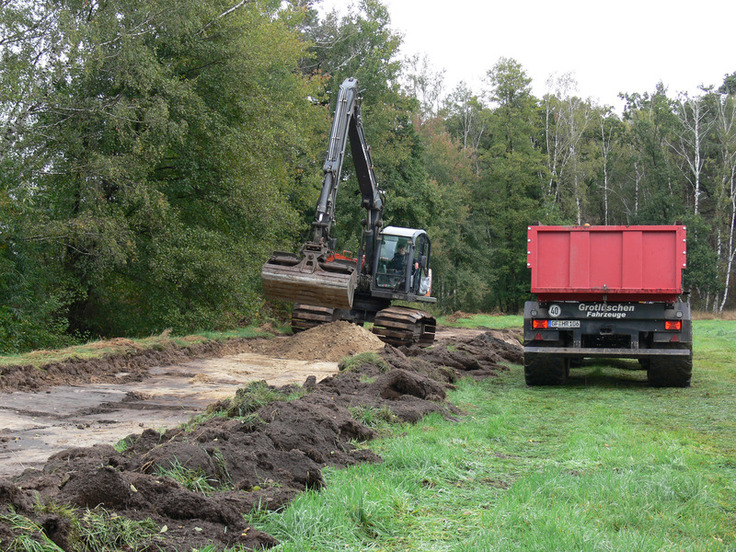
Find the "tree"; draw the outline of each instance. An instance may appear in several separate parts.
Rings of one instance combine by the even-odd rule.
[[[432,264],[434,276],[433,295],[437,297],[444,311],[479,308],[490,289],[490,283],[486,277],[489,272],[489,259],[482,236],[475,229],[471,217],[472,191],[477,177],[471,152],[446,130],[441,118],[427,119],[418,128],[425,146],[423,163],[427,171],[435,202],[439,206],[428,221],[428,230],[432,243]]]
[[[73,280],[74,299],[68,316],[73,329],[104,335],[228,326],[254,315],[261,305],[258,286],[261,262],[281,242],[293,239],[296,217],[287,199],[293,172],[312,145],[313,125],[322,119],[324,110],[305,101],[315,86],[294,70],[305,49],[291,26],[290,14],[281,14],[279,2],[253,3],[240,2],[159,0],[152,2],[63,3],[62,8],[70,15],[68,33],[77,40],[64,54],[69,71],[49,93],[35,127],[37,148],[48,152],[43,171],[35,176],[40,235],[49,248],[54,248],[66,274]]]
[[[548,86],[554,91],[544,97],[545,117],[545,139],[547,155],[547,167],[550,175],[546,192],[547,212],[550,216],[559,205],[565,188],[569,188],[574,204],[574,219],[579,226],[582,222],[583,214],[584,192],[582,188],[581,140],[588,127],[592,111],[588,102],[584,102],[572,94],[578,85],[572,75],[568,73],[557,78],[549,77]],[[566,214],[563,209],[563,219]]]
[[[638,193],[637,207],[631,217],[631,224],[670,224],[685,214],[684,202],[685,194],[676,184],[676,169],[669,153],[668,140],[676,123],[671,100],[667,97],[664,85],[660,82],[653,93],[625,95],[624,119],[630,132],[632,176],[636,183]]]
[[[716,182],[716,218],[718,226],[718,239],[717,250],[722,260],[723,296],[717,311],[722,312],[727,304],[736,254],[736,101],[734,95],[736,91],[736,86],[729,86],[732,82],[727,79],[715,97],[716,117],[714,126],[716,139],[719,151],[719,165],[718,169],[719,177]],[[726,238],[721,238],[723,232]]]
[[[478,161],[478,152],[487,130],[489,111],[478,96],[473,93],[466,83],[460,82],[445,101],[444,114],[445,123],[451,134],[459,139],[463,148],[469,151],[475,162],[476,173],[480,172]]]
[[[73,339],[68,335],[65,309],[70,300],[71,283],[56,261],[56,256],[44,246],[36,224],[40,216],[35,207],[37,193],[33,176],[45,165],[44,151],[32,140],[32,129],[38,118],[39,108],[54,82],[63,78],[63,64],[59,63],[59,53],[69,49],[61,32],[64,17],[54,17],[50,2],[31,2],[8,0],[0,6],[0,353],[16,352],[35,347],[55,347],[69,344]]]
[[[675,131],[676,137],[670,145],[683,163],[683,173],[690,183],[693,189],[693,212],[697,215],[700,210],[700,206],[702,190],[702,174],[705,161],[703,154],[703,141],[714,121],[709,116],[706,105],[702,97],[691,98],[686,94],[682,94],[676,105],[676,112],[678,124]]]
[[[431,118],[437,116],[440,108],[440,104],[444,83],[445,70],[434,71],[430,65],[427,54],[423,56],[415,55],[411,56],[404,61],[404,66],[406,67],[404,80],[406,81],[405,88],[408,95],[417,98],[423,118]]]
[[[537,102],[531,93],[530,80],[519,63],[511,59],[501,58],[487,74],[489,87],[487,96],[495,107],[489,120],[488,146],[481,155],[481,173],[472,198],[473,214],[478,230],[483,232],[484,250],[493,268],[488,278],[492,288],[482,307],[489,310],[495,307],[508,311],[518,310],[529,291],[529,275],[526,266],[526,238],[527,226],[540,217],[541,183],[547,178],[543,155],[537,141],[539,134],[536,124],[539,119]]]
[[[600,150],[602,178],[603,202],[603,209],[604,213],[603,220],[604,225],[608,225],[609,221],[610,207],[611,177],[613,162],[612,158],[615,154],[613,138],[617,135],[618,121],[612,114],[610,109],[598,110],[598,124],[600,140]]]

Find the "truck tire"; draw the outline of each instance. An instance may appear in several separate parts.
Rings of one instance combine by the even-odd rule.
[[[569,370],[565,359],[560,357],[536,354],[534,355],[525,355],[524,360],[524,365],[525,381],[528,386],[540,386],[561,385],[566,382]]]
[[[676,357],[664,356],[654,357],[649,360],[647,369],[648,381],[649,385],[653,387],[689,387],[691,382],[692,368],[692,355],[685,357]]]

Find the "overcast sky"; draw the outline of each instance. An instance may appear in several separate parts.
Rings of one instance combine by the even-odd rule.
[[[724,75],[736,72],[736,0],[620,0],[604,2],[592,0],[507,0],[503,2],[478,0],[383,0],[391,15],[392,28],[404,35],[403,55],[426,54],[435,69],[445,69],[446,88],[450,89],[463,79],[478,93],[485,74],[501,56],[518,60],[530,77],[535,95],[542,96],[547,90],[548,76],[572,73],[577,83],[577,95],[591,98],[598,103],[620,107],[619,92],[651,92],[660,80],[666,85],[672,98],[679,92],[698,93],[699,84],[721,85]],[[323,9],[335,8],[343,12],[354,0],[323,0]]]

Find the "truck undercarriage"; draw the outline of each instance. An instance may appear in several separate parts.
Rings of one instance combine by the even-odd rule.
[[[612,303],[564,302],[541,303],[532,301],[525,304],[524,324],[525,377],[528,385],[548,385],[565,383],[570,369],[581,365],[585,358],[618,358],[638,360],[641,368],[647,370],[649,383],[654,386],[670,386],[683,387],[689,385],[692,371],[692,332],[689,303],[677,302],[671,304],[620,302]]]

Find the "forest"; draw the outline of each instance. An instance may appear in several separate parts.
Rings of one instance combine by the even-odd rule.
[[[89,338],[233,328],[261,320],[271,312],[260,291],[260,269],[273,250],[296,251],[307,235],[318,198],[335,93],[345,77],[357,77],[363,94],[362,113],[378,180],[386,195],[385,223],[427,229],[432,241],[432,263],[438,312],[518,312],[530,294],[525,245],[527,224],[687,224],[689,263],[684,279],[694,308],[717,313],[733,307],[736,209],[736,72],[690,96],[668,90],[663,82],[652,91],[624,92],[622,112],[577,96],[574,75],[551,77],[543,98],[533,96],[530,78],[516,59],[477,59],[487,74],[481,91],[462,84],[446,90],[442,72],[421,57],[401,58],[401,37],[380,0],[362,0],[344,15],[317,12],[318,0],[8,0],[0,4],[0,349],[4,354],[66,345]],[[337,207],[337,235],[340,249],[357,249],[362,213],[348,159]]]

